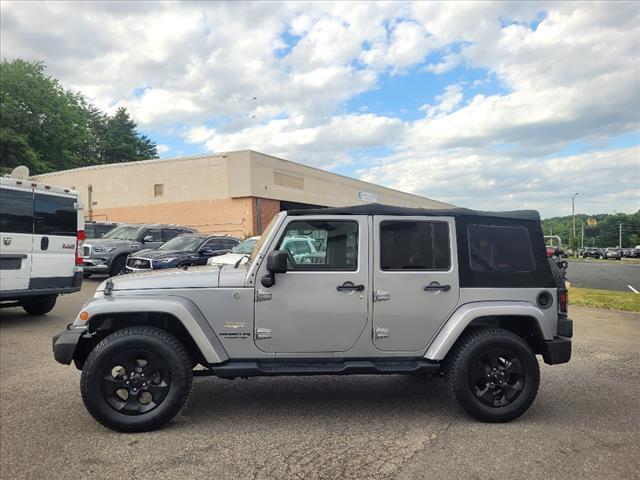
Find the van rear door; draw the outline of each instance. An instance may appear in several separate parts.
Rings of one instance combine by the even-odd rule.
[[[33,211],[33,189],[7,185],[3,185],[0,189],[0,293],[5,294],[11,291],[28,289],[31,269],[32,257]]]
[[[76,195],[44,192],[36,190],[34,194],[34,225],[31,288],[35,289],[50,288],[62,288],[74,286],[77,232],[83,226],[78,224],[80,220],[76,207],[78,200]]]

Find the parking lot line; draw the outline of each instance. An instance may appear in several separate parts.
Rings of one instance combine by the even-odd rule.
[[[634,293],[639,294],[640,292],[630,285],[627,285],[629,289],[631,289]]]

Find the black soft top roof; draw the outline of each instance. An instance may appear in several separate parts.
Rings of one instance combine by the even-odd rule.
[[[289,210],[286,214],[294,216],[315,215],[387,215],[410,216],[440,216],[463,217],[474,217],[472,216],[499,218],[529,221],[540,221],[540,217],[538,212],[534,210],[525,210],[502,212],[495,212],[479,211],[462,208],[438,209],[414,208],[399,207],[374,203],[344,207],[304,209]]]

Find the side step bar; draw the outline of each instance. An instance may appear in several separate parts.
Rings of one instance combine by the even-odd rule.
[[[300,375],[336,375],[359,374],[380,374],[419,373],[437,374],[441,366],[440,362],[421,359],[411,360],[375,361],[365,360],[323,361],[291,362],[282,362],[230,361],[223,364],[211,365],[208,370],[195,370],[194,375],[214,375],[225,378],[259,376]]]

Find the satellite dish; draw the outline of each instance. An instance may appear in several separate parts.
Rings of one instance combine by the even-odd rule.
[[[28,167],[22,165],[14,168],[11,173],[10,177],[18,179],[24,180],[28,179],[29,175],[29,171]]]

